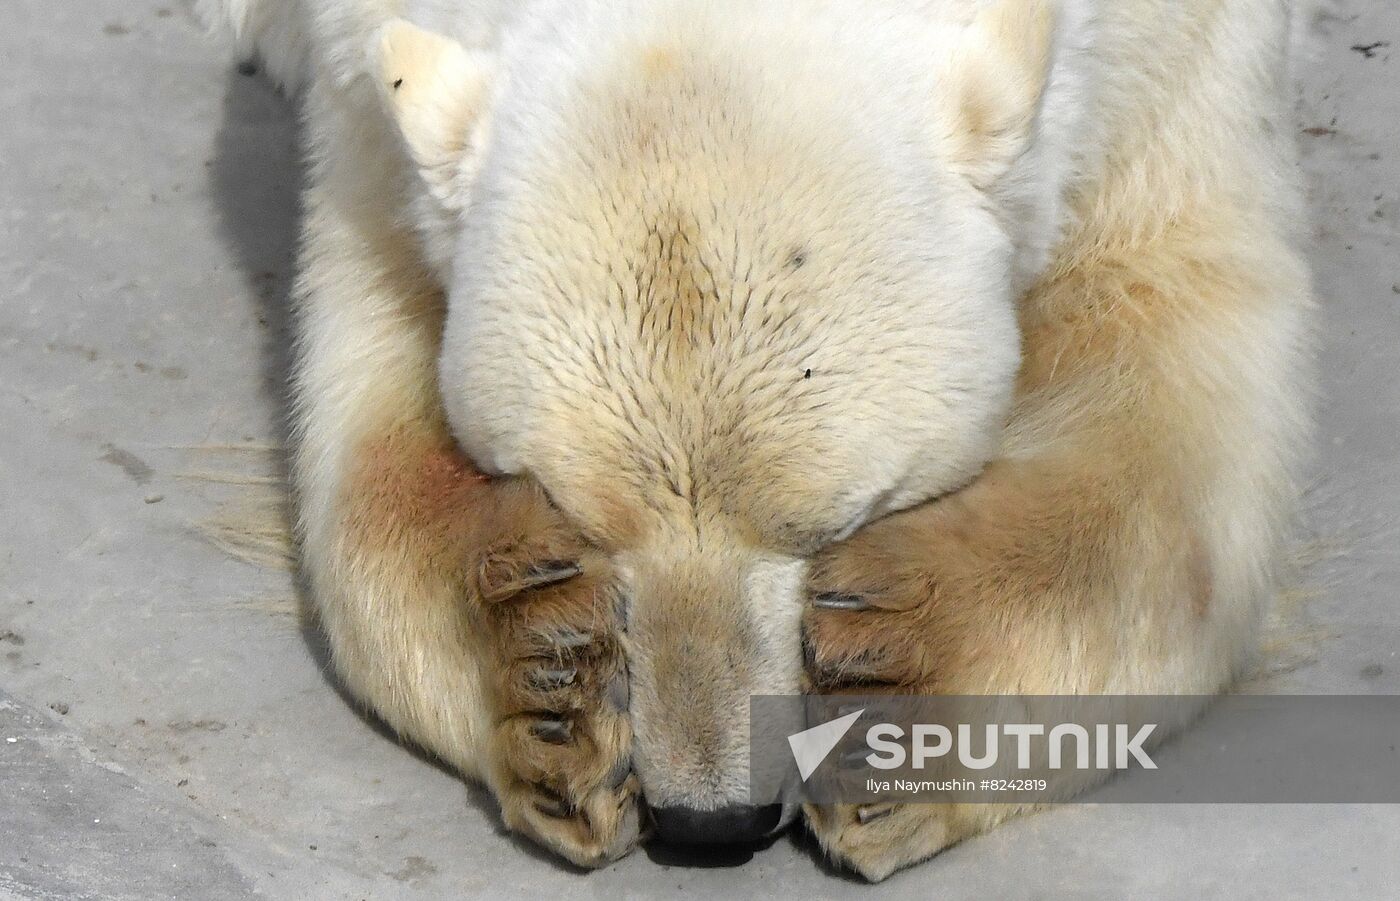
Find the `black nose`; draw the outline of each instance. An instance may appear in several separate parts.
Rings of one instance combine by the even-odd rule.
[[[782,804],[770,804],[761,806],[737,805],[711,810],[703,810],[674,806],[652,808],[651,812],[660,838],[666,842],[676,844],[734,844],[759,841],[773,831],[781,821]]]

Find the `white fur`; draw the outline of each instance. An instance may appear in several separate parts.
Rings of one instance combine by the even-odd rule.
[[[1033,460],[1071,452],[1138,383],[1129,368],[1086,391],[1012,397],[1021,352],[1016,299],[1057,272],[1145,244],[1199,205],[1225,211],[1200,239],[1202,257],[1258,258],[1260,303],[1180,326],[1177,382],[1199,460],[1183,468],[1182,501],[1201,522],[1217,599],[1208,635],[1179,647],[1164,638],[1195,627],[1143,614],[1156,587],[1123,574],[1121,647],[1103,652],[1091,637],[1106,620],[1066,624],[1065,647],[1039,649],[1045,665],[1021,682],[1046,691],[1216,691],[1240,665],[1270,581],[1305,423],[1307,282],[1280,224],[1298,220],[1277,70],[1288,30],[1282,5],[1268,0],[1018,0],[1025,18],[990,28],[981,0],[746,2],[739,0],[301,0],[225,0],[227,18],[284,82],[305,78],[312,169],[302,280],[298,476],[304,553],[342,673],[392,723],[469,772],[477,772],[485,734],[479,659],[449,660],[442,649],[396,644],[400,596],[435,589],[405,576],[412,559],[364,560],[344,544],[340,515],[351,448],[388,416],[447,423],[476,462],[492,472],[532,474],[570,516],[604,543],[621,508],[650,539],[615,550],[634,586],[634,713],[648,794],[709,807],[732,802],[743,780],[685,758],[686,734],[668,734],[686,677],[703,680],[732,765],[745,722],[732,707],[749,694],[796,689],[795,599],[803,558],[872,519],[963,486],[991,459]],[[662,671],[644,637],[674,633],[675,611],[652,606],[681,571],[712,587],[752,677]],[[400,17],[455,41],[449,80],[486,79],[468,102],[449,92],[406,106],[385,73],[424,64],[383,42]],[[942,845],[933,839],[867,868],[878,876]],[[446,322],[412,313],[440,285],[449,295]],[[1036,10],[1054,8],[1047,40],[1038,47]],[[998,123],[985,142],[971,138],[976,121]]]

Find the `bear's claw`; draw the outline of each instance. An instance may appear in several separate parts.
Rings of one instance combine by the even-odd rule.
[[[578,673],[577,668],[572,667],[563,669],[537,669],[527,677],[532,689],[547,692],[567,687],[576,681]]]
[[[530,727],[531,735],[549,744],[565,744],[573,740],[570,724],[567,720],[555,719],[541,719]]]
[[[870,609],[870,605],[867,599],[862,596],[835,592],[821,592],[814,596],[812,602],[814,606],[824,609],[858,612]]]
[[[481,565],[479,576],[481,596],[489,603],[498,603],[509,600],[524,592],[568,581],[582,574],[582,568],[576,561],[550,561],[546,563],[531,565],[522,569],[497,556],[489,556]]]

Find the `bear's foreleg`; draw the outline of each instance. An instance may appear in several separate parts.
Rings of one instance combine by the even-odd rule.
[[[811,571],[804,634],[810,690],[822,694],[991,695],[1158,694],[1209,695],[1224,688],[1248,659],[1262,605],[1275,585],[1277,555],[1292,511],[1297,452],[1306,431],[1306,276],[1291,250],[1262,231],[1252,242],[1206,241],[1201,226],[1067,270],[1025,300],[1026,357],[1002,454],[972,485],[952,495],[877,521],[817,557]],[[910,805],[808,807],[808,823],[830,856],[875,880],[995,824],[1018,809],[1004,804]],[[1068,771],[1052,789],[1062,797],[1096,780]]]
[[[436,361],[443,319],[441,291],[423,267],[411,238],[345,187],[373,176],[337,168],[372,168],[391,156],[374,148],[326,160],[308,193],[299,287],[300,363],[297,378],[295,476],[302,561],[335,667],[348,689],[399,734],[492,787],[506,823],[581,865],[599,865],[628,851],[638,839],[638,785],[629,768],[631,733],[624,707],[625,666],[616,635],[612,568],[555,510],[538,486],[524,479],[487,479],[462,456],[446,427],[437,390]]]

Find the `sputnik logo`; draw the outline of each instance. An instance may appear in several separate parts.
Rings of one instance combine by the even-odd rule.
[[[792,735],[787,739],[798,767],[800,777],[804,783],[841,740],[865,711],[862,709]]]

